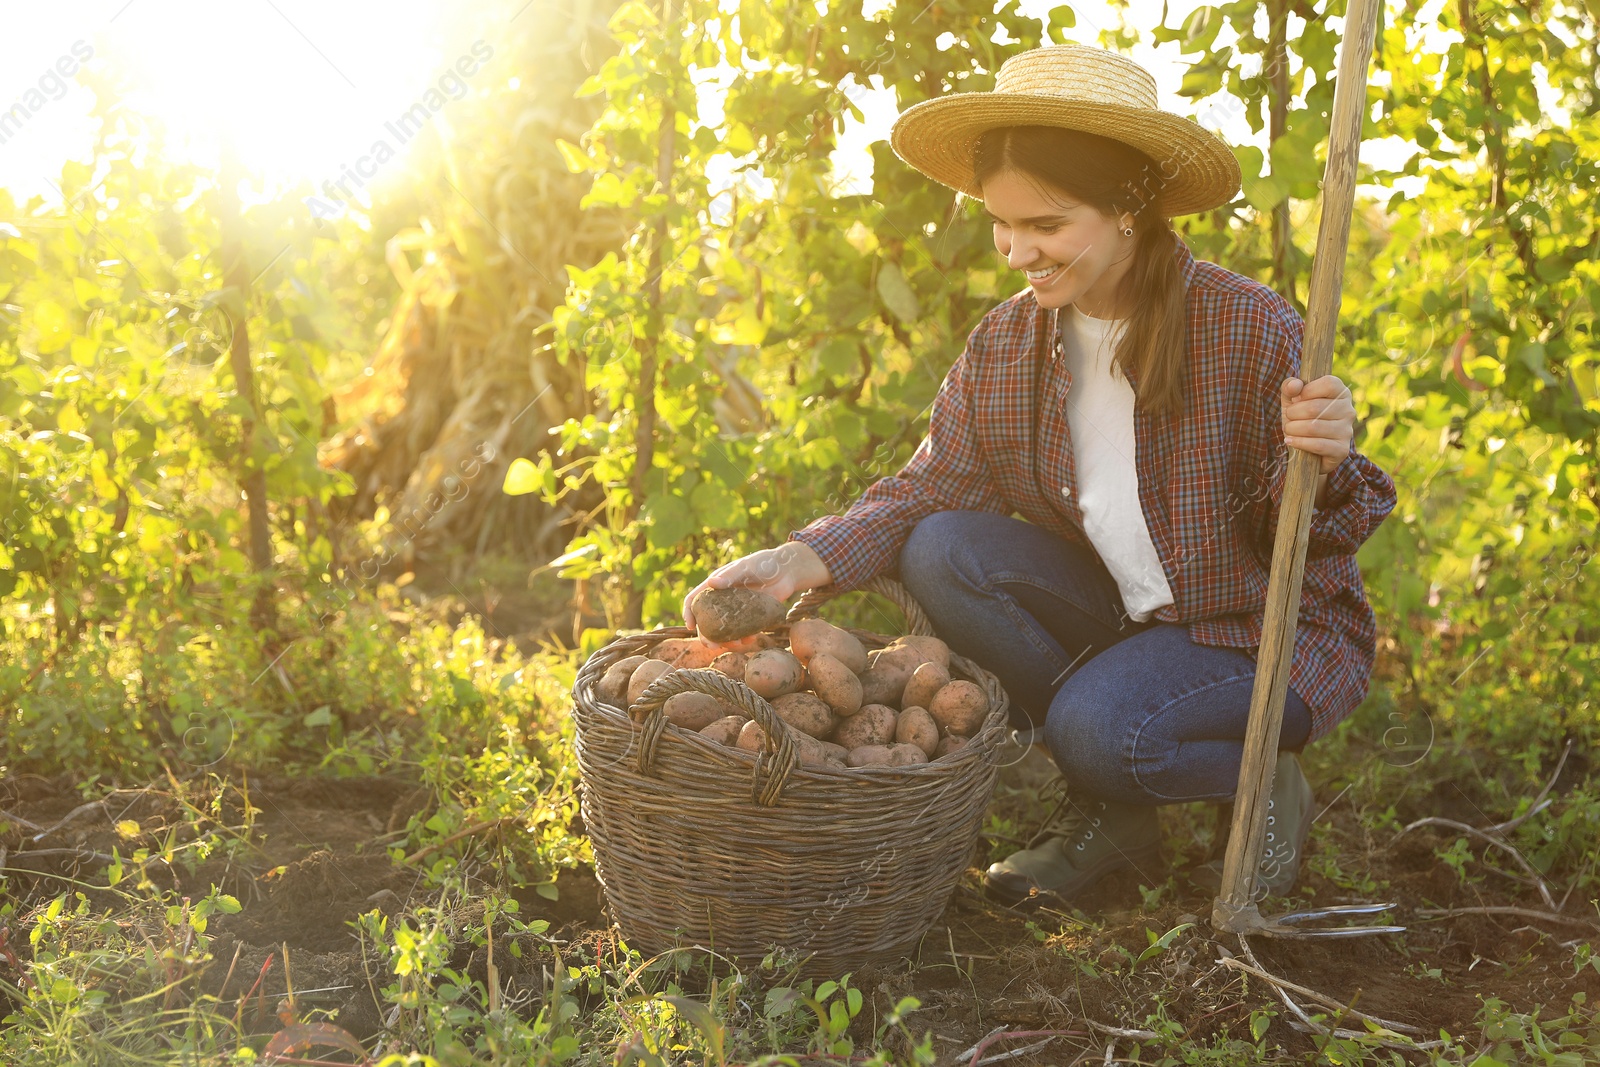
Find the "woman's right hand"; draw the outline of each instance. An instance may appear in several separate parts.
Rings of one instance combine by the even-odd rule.
[[[718,567],[701,583],[688,593],[683,602],[683,615],[686,626],[692,629],[696,626],[689,604],[704,588],[748,587],[766,593],[781,602],[786,602],[794,593],[830,584],[833,579],[827,566],[810,546],[798,540],[791,540],[775,548],[761,550]]]

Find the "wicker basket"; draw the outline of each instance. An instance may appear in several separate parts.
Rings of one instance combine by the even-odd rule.
[[[649,711],[641,724],[596,696],[595,685],[613,663],[694,631],[675,626],[617,639],[592,655],[577,674],[574,690],[582,817],[593,844],[597,873],[618,928],[630,945],[649,955],[683,944],[705,947],[750,967],[778,946],[798,953],[805,974],[837,974],[868,962],[898,959],[909,953],[941,914],[974,849],[997,773],[997,750],[1007,737],[1008,699],[995,676],[958,654],[950,657],[951,676],[976,682],[988,695],[992,708],[981,731],[960,751],[923,765],[853,769],[798,764],[792,731],[763,699],[741,682],[712,669],[673,669],[648,688],[638,706]],[[691,690],[707,692],[741,706],[766,730],[769,747],[759,753],[730,748],[667,724],[659,707],[673,694]],[[912,634],[932,635],[932,626],[900,584],[880,576],[864,586],[901,606]],[[774,633],[781,634],[835,594],[815,589],[800,598]],[[847,627],[869,649],[883,647],[893,638]]]

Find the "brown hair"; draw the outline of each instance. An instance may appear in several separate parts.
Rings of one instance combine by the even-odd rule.
[[[977,184],[1006,169],[1034,179],[1048,193],[1052,186],[1112,217],[1127,211],[1134,216],[1135,244],[1134,260],[1123,282],[1123,292],[1133,303],[1129,322],[1113,360],[1125,375],[1130,366],[1139,380],[1136,399],[1148,412],[1176,417],[1184,411],[1183,374],[1186,323],[1185,282],[1175,255],[1176,234],[1157,206],[1164,175],[1148,155],[1121,141],[1087,132],[1047,126],[1009,126],[986,131],[973,149]]]

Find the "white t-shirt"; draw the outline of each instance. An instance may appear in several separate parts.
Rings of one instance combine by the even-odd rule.
[[[1156,609],[1175,601],[1146,524],[1139,499],[1135,459],[1134,394],[1130,383],[1112,365],[1115,347],[1126,328],[1127,319],[1097,320],[1069,305],[1060,315],[1064,359],[1073,381],[1067,396],[1068,418],[1073,444],[1078,495],[1084,530],[1119,587],[1129,617],[1145,623]]]

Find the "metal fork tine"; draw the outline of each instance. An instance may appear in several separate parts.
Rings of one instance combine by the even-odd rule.
[[[1294,924],[1332,917],[1348,915],[1360,915],[1375,914],[1392,909],[1397,905],[1390,903],[1378,903],[1335,906],[1290,913],[1269,917],[1270,921],[1282,924]]]

